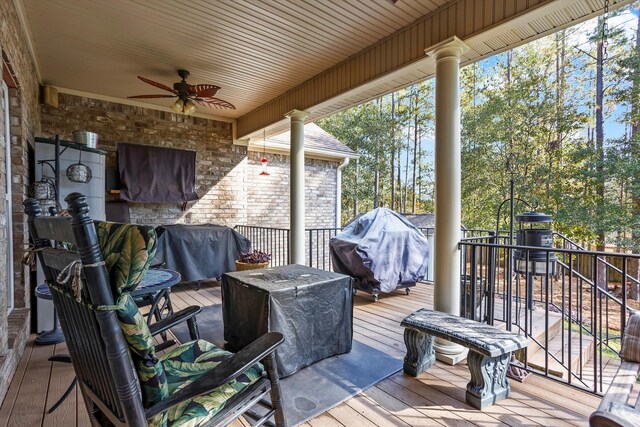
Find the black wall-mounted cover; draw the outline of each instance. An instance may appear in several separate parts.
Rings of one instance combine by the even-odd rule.
[[[117,148],[117,157],[121,188],[120,199],[135,202],[160,203],[182,203],[199,199],[195,191],[195,166],[196,152],[163,147],[120,143]]]

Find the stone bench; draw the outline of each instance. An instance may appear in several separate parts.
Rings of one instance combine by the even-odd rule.
[[[404,338],[407,349],[407,354],[404,360],[404,372],[415,377],[425,371],[435,363],[435,352],[433,346],[434,336],[469,348],[467,362],[471,375],[471,381],[467,384],[466,402],[480,410],[508,397],[510,388],[506,375],[512,352],[527,347],[528,339],[524,336],[489,325],[445,313],[426,309],[420,309],[405,318],[401,324],[405,329]]]

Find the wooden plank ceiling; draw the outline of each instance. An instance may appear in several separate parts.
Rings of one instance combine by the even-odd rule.
[[[262,129],[267,128],[270,135],[287,128],[282,115],[293,108],[311,110],[310,121],[426,78],[433,74],[433,62],[425,58],[424,49],[455,34],[470,44],[472,49],[462,62],[469,63],[595,15],[602,10],[604,0],[398,0],[395,4],[385,0],[14,0],[23,11],[42,81],[68,91],[117,100],[132,95],[163,92],[138,80],[137,74],[168,85],[179,80],[175,70],[183,68],[191,72],[190,83],[207,83],[221,86],[217,96],[234,104],[237,110],[207,110],[201,106],[197,113],[237,120],[237,137],[262,137]],[[143,100],[155,108],[167,108],[173,100]],[[631,0],[612,1],[615,8]]]

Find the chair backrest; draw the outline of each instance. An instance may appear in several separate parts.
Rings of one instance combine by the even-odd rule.
[[[138,380],[128,347],[115,311],[107,308],[114,306],[114,295],[119,295],[115,283],[110,280],[98,239],[94,223],[88,214],[89,209],[84,195],[72,192],[66,199],[71,217],[44,217],[36,199],[29,199],[24,202],[30,232],[42,264],[45,276],[50,288],[76,374],[87,404],[90,416],[100,424],[108,424],[106,418],[115,425],[147,426]],[[70,280],[65,283],[58,283],[57,276],[66,269],[73,275],[73,263],[79,260],[82,265],[79,281]],[[51,246],[50,240],[66,243],[74,247],[74,251]]]

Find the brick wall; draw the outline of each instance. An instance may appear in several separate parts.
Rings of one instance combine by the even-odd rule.
[[[9,89],[10,101],[10,141],[4,141],[4,128],[1,133],[2,145],[0,149],[3,162],[0,166],[3,174],[5,170],[4,162],[5,144],[9,143],[11,147],[13,241],[14,265],[14,300],[15,308],[8,317],[6,309],[7,281],[5,276],[0,277],[0,293],[2,300],[0,311],[0,355],[5,356],[0,358],[0,401],[4,398],[16,365],[22,354],[29,330],[25,325],[30,321],[29,312],[31,295],[28,270],[20,263],[23,250],[28,240],[26,221],[22,208],[22,201],[28,196],[29,172],[29,150],[33,147],[34,135],[39,134],[40,122],[38,99],[39,86],[35,67],[30,55],[25,35],[22,31],[13,1],[0,1],[0,38],[1,66],[10,65],[18,87]],[[2,235],[0,242],[0,262],[4,263],[7,249],[7,235]],[[7,224],[7,213],[5,209],[0,214],[0,225]],[[0,180],[0,194],[5,195],[5,182],[4,175]],[[3,115],[0,119],[4,123]]]
[[[2,200],[0,200],[0,285],[0,291],[2,291],[0,295],[0,313],[6,313],[8,309],[7,306],[7,269],[5,266],[5,262],[8,252],[8,247],[9,243],[7,230],[8,222],[8,205]],[[5,136],[5,113],[4,104],[2,101],[3,89],[0,85],[0,197],[4,196],[7,190],[6,171],[6,146],[7,142]],[[8,330],[3,328],[0,334],[0,355],[4,355],[8,348]],[[6,328],[6,319],[2,319],[5,321]]]
[[[116,167],[115,155],[117,144],[121,142],[169,147],[196,151],[196,191],[200,197],[199,201],[191,203],[184,212],[179,204],[130,204],[131,222],[156,225],[175,223],[214,223],[232,226],[246,221],[246,191],[244,179],[246,164],[246,147],[233,146],[231,123],[222,122],[149,109],[60,93],[58,107],[42,106],[42,127],[44,136],[52,137],[57,133],[62,139],[71,140],[73,130],[91,130],[100,135],[99,149],[107,151],[107,167]]]
[[[83,129],[97,132],[100,136],[99,148],[107,152],[107,167],[115,167],[115,151],[118,143],[123,142],[196,150],[196,190],[201,199],[182,211],[178,204],[131,204],[130,210],[132,222],[156,225],[179,222],[190,223],[212,223],[228,225],[245,224],[289,228],[289,156],[269,154],[269,176],[261,176],[260,153],[252,152],[247,156],[246,147],[232,145],[231,124],[66,94],[59,94],[59,107],[41,106],[43,136],[53,137],[56,133],[63,139],[71,139],[73,130]],[[305,162],[307,227],[333,227],[335,223],[335,204],[336,170],[339,163],[306,158]]]
[[[289,228],[289,196],[290,192],[289,181],[289,156],[267,153],[269,176],[260,176],[262,153],[254,152],[249,152],[247,170],[247,225],[282,228]],[[329,161],[305,158],[305,206],[306,210],[305,223],[305,228],[323,228],[335,226],[336,180],[338,163]]]

